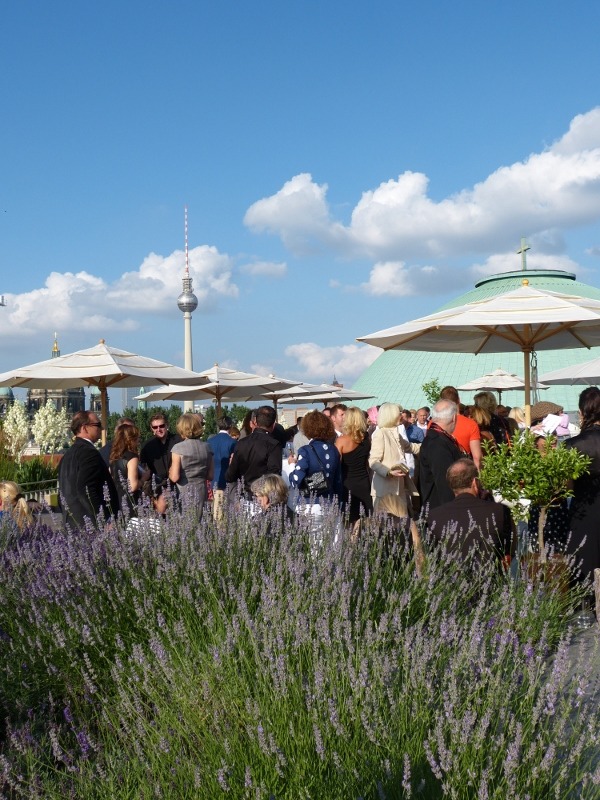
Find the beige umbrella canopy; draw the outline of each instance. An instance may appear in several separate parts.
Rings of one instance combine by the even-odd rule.
[[[591,347],[600,345],[600,301],[565,293],[540,290],[529,286],[525,278],[522,287],[502,294],[440,311],[434,314],[362,337],[357,340],[389,350],[394,349],[425,351],[467,353],[504,353],[520,351],[524,356],[525,411],[529,418],[531,389],[530,370],[530,357],[535,350],[570,349],[577,347]]]
[[[600,384],[600,357],[589,361],[546,373],[543,377],[544,381],[550,385],[583,385],[596,386]]]
[[[187,385],[197,383],[201,380],[197,373],[160,361],[108,346],[103,339],[99,344],[91,348],[60,356],[28,366],[11,370],[0,375],[0,386],[9,386],[13,388],[51,388],[60,389],[84,387],[97,387],[101,394],[103,434],[104,442],[107,422],[107,389],[135,387],[143,383],[163,384],[174,383]]]
[[[322,402],[326,404],[330,402],[351,402],[371,398],[373,395],[363,393],[333,384],[323,384],[319,385],[301,384],[300,386],[292,388],[285,392],[281,392],[278,398],[281,403],[295,403],[300,404],[305,403]]]
[[[259,400],[265,397],[272,399],[268,393],[275,393],[279,390],[284,390],[296,386],[297,382],[277,377],[273,375],[263,376],[222,367],[216,364],[211,368],[197,374],[197,385],[184,387],[176,386],[166,386],[138,396],[137,400],[151,401],[184,400],[208,399],[216,401],[216,412],[218,417],[221,412],[222,401],[244,401]],[[202,379],[207,382],[202,383]]]
[[[497,391],[501,402],[502,391],[517,390],[525,390],[525,383],[523,379],[513,374],[500,369],[496,369],[489,373],[457,387],[459,391]],[[543,384],[537,383],[533,388],[536,390],[544,390],[550,387]]]

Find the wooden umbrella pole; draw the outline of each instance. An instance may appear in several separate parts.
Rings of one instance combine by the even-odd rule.
[[[524,358],[524,382],[525,386],[524,391],[525,397],[524,399],[525,423],[529,429],[531,425],[531,407],[530,403],[531,395],[531,389],[530,385],[531,381],[530,366],[530,358],[531,350],[523,350]]]
[[[102,433],[102,437],[101,439],[103,447],[106,443],[107,435],[107,390],[106,386],[103,381],[100,385],[101,399],[101,413]]]

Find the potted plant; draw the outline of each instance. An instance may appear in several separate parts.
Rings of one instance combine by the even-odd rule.
[[[565,556],[553,555],[549,567],[544,538],[544,529],[549,509],[572,495],[572,482],[588,471],[590,459],[575,449],[565,447],[563,443],[557,444],[555,437],[547,437],[543,453],[536,445],[536,437],[531,431],[526,431],[510,444],[503,444],[493,450],[484,446],[485,454],[480,475],[481,482],[484,487],[510,504],[515,522],[527,520],[531,503],[540,508],[537,535],[537,552],[527,559],[532,568],[530,572],[537,574],[541,566],[542,573],[550,583],[553,576],[566,574]]]

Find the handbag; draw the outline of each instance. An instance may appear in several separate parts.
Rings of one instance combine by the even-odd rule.
[[[399,463],[394,465],[389,468],[389,472],[396,472],[398,471],[403,473],[403,475],[408,475],[410,471],[408,466],[404,463]]]
[[[318,471],[304,477],[299,487],[301,493],[304,497],[308,497],[312,495],[322,495],[329,492],[329,485],[326,478],[324,470],[325,468],[315,448],[309,442],[309,444],[323,470]]]

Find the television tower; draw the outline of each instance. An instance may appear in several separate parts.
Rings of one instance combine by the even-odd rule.
[[[183,291],[179,296],[177,302],[178,307],[184,316],[184,367],[189,370],[193,370],[192,337],[191,321],[192,313],[198,306],[198,301],[192,290],[192,279],[189,274],[188,228],[187,206],[184,206],[184,213],[185,266],[183,281]],[[184,411],[187,412],[193,411],[193,401],[184,401]]]

